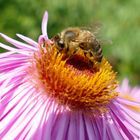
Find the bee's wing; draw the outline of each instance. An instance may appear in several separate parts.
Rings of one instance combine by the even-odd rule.
[[[87,30],[94,34],[97,39],[102,46],[109,45],[113,44],[112,43],[112,41],[108,39],[104,39],[101,34],[101,30],[103,26],[104,25],[99,22],[94,22],[94,23],[87,27],[85,26],[86,27],[82,26],[84,27],[80,27],[80,29],[85,30]],[[76,40],[74,41],[76,42],[80,42],[81,43],[84,41],[82,40],[78,40],[80,39]],[[85,40],[84,42],[86,43]]]
[[[99,41],[102,46],[107,45],[112,45],[113,44],[112,40],[106,39],[99,39]]]
[[[100,31],[103,26],[101,23],[97,22],[96,22],[92,24],[91,27],[91,33],[92,31],[94,35],[95,33],[96,37],[100,32]]]
[[[89,29],[96,37],[99,42],[102,46],[107,45],[111,45],[112,44],[112,40],[108,39],[104,39],[104,37],[102,37],[102,35],[101,31],[103,27],[103,24],[99,22],[94,22],[90,27]]]
[[[97,35],[98,35],[103,25],[102,24],[98,22],[95,22],[86,27],[81,27],[81,29],[90,31],[91,32],[96,36]]]

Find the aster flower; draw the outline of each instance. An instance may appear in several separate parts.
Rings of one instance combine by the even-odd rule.
[[[113,71],[111,66],[104,57],[97,72],[94,68],[92,72],[83,58],[76,57],[69,61],[63,58],[63,54],[58,53],[53,43],[48,39],[46,27],[47,26],[48,14],[45,12],[42,23],[42,35],[39,36],[38,43],[29,38],[19,34],[16,35],[22,39],[25,43],[13,39],[1,33],[0,36],[15,47],[10,46],[0,43],[0,47],[9,51],[0,54],[0,138],[3,140],[20,140],[24,139],[27,140],[31,139],[40,140],[108,140],[127,140],[140,139],[140,105],[139,98],[140,88],[129,89],[126,79],[121,86],[116,89],[118,85],[116,78],[116,73]]]

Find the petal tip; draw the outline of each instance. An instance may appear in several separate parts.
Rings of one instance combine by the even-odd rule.
[[[48,17],[48,13],[49,12],[45,11],[42,21],[42,35],[47,35],[47,29]]]

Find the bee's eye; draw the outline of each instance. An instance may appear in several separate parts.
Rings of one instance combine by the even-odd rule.
[[[63,41],[59,41],[58,44],[60,48],[64,48],[64,44]]]
[[[76,33],[72,31],[66,31],[65,34],[65,38],[69,40],[70,40],[76,37]]]

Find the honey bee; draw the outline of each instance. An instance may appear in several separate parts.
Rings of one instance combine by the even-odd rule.
[[[72,27],[64,30],[53,37],[52,40],[57,48],[59,52],[63,53],[68,57],[66,58],[70,58],[75,55],[78,51],[80,49],[82,50],[85,56],[89,61],[90,64],[94,65],[95,62],[99,63],[101,62],[103,57],[102,50],[100,43],[96,38],[94,34],[88,30],[76,27]]]

